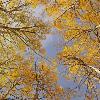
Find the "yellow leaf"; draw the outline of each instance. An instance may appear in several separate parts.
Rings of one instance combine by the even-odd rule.
[[[70,72],[74,74],[78,74],[77,73],[80,68],[80,66],[76,65],[75,66],[71,66],[69,69],[69,73]]]
[[[34,8],[38,5],[39,1],[40,0],[25,0],[25,2],[31,4],[32,7]]]
[[[7,76],[4,75],[0,77],[0,86],[2,86],[6,84],[7,82]]]
[[[46,8],[46,11],[49,13],[47,14],[51,16],[56,14],[57,15],[58,14],[60,10],[59,11],[59,6],[55,4],[53,5],[52,5]]]

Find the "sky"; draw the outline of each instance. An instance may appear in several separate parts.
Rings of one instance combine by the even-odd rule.
[[[63,45],[63,39],[60,35],[60,32],[55,28],[54,28],[50,30],[51,34],[47,35],[46,40],[43,40],[42,43],[43,47],[46,49],[47,57],[53,58],[56,57],[57,53],[61,51],[63,48],[64,47],[61,48],[57,47],[59,43],[62,43]],[[44,11],[44,6],[40,5],[35,8],[33,16],[34,16],[42,20],[46,23],[49,23],[49,25],[51,21],[52,23],[52,18],[48,17],[47,13],[45,12]],[[67,80],[61,75],[59,75],[59,77],[58,84],[59,84],[64,88],[73,88],[77,85],[72,81]],[[59,73],[60,72],[61,72],[63,68],[60,66],[58,68]],[[77,98],[75,99],[75,98],[73,100],[81,100]]]
[[[54,29],[54,32],[53,30],[54,34],[53,32],[52,34],[47,36],[46,40],[45,40],[42,42],[45,49],[46,49],[47,55],[48,57],[53,58],[57,55],[57,53],[61,51],[62,49],[63,48],[58,48],[57,46],[59,42],[63,42],[61,41],[63,40],[59,34],[60,33],[56,33],[55,35],[55,31],[56,32],[58,31]],[[61,84],[59,85],[66,89],[71,88],[72,89],[76,87],[77,87],[78,83],[77,85],[74,81],[70,80],[68,80],[64,77],[62,77],[64,76],[59,74],[59,77],[58,84]],[[82,97],[77,97],[79,96],[72,98],[72,100],[84,100],[84,96]],[[66,70],[61,66],[58,66],[58,71],[61,73]],[[86,93],[84,92],[86,92],[86,88],[82,88],[82,92]]]
[[[63,38],[60,34],[60,32],[55,28],[53,28],[49,31],[52,33],[46,36],[46,40],[43,40],[42,43],[43,46],[46,50],[47,57],[53,58],[56,57],[57,53],[58,53],[63,49],[63,45],[64,43]],[[33,16],[34,16],[44,21],[44,22],[49,24],[53,22],[53,19],[49,17],[45,11],[44,12],[45,7],[41,5],[40,5],[35,8]],[[75,81],[69,80],[66,79],[66,78],[59,74],[59,78],[58,83],[59,84],[64,88],[67,89],[65,88],[70,88],[72,89],[78,86],[79,85],[74,82]],[[84,100],[84,95],[80,97],[78,96],[71,99],[72,100]],[[60,65],[58,66],[58,70],[61,74],[63,70],[64,72],[64,68]],[[81,89],[82,93],[86,93],[87,88],[85,87],[87,86],[82,86]],[[69,41],[71,42],[66,43],[66,45],[72,45],[73,41]],[[81,54],[83,55],[88,51],[85,51]],[[100,88],[100,84],[99,85],[98,83],[97,88]],[[59,44],[61,45],[59,48]],[[79,19],[76,20],[79,21]]]

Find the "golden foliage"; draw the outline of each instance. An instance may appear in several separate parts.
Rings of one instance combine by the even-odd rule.
[[[25,96],[27,99],[36,100],[44,97],[48,100],[52,100],[53,99],[57,100],[61,100],[61,96],[64,95],[66,99],[70,99],[69,95],[65,96],[64,92],[63,88],[59,86],[57,82],[58,82],[59,78],[58,77],[59,73],[57,71],[57,65],[55,60],[52,60],[53,67],[47,63],[48,59],[45,58],[45,51],[40,42],[45,38],[46,33],[50,33],[49,32],[50,27],[42,21],[38,19],[33,17],[33,13],[31,13],[30,9],[33,9],[40,5],[46,6],[45,7],[46,14],[52,18],[54,22],[52,27],[58,28],[62,34],[64,38],[64,42],[65,44],[63,49],[58,55],[59,62],[62,61],[64,65],[68,65],[70,74],[82,76],[87,76],[89,79],[96,78],[100,79],[98,71],[94,70],[94,67],[99,69],[100,63],[100,13],[99,9],[100,5],[99,0],[43,0],[22,0],[24,1],[16,0],[0,0],[0,79],[0,86],[2,89],[5,88],[4,94],[0,94],[0,100],[6,99],[14,94],[14,96],[17,96],[17,93],[23,97]],[[39,63],[35,62],[35,56],[37,55],[46,60]],[[93,88],[93,84],[89,82],[89,80],[84,83],[88,85],[89,91]],[[44,56],[38,53],[41,52]]]

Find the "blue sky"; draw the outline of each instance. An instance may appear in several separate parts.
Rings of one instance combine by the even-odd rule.
[[[63,40],[62,39],[59,34],[58,32],[57,34],[57,30],[52,31],[54,32],[54,34],[52,32],[52,34],[47,36],[47,39],[42,42],[44,47],[45,47],[47,54],[48,57],[53,58],[57,55],[57,53],[61,51],[62,49],[63,48],[59,48],[55,45],[58,45],[59,42]],[[66,78],[59,74],[59,78],[58,83],[59,84],[64,88],[66,89],[68,88],[75,89],[73,88],[77,87],[78,83],[77,85],[74,81],[70,80],[67,80]],[[70,100],[84,100],[84,96],[80,97],[81,96],[77,96],[75,97],[74,97]],[[64,71],[65,69],[64,70],[63,66],[58,66],[58,70],[60,73]],[[84,87],[82,87],[82,92],[85,93],[86,92],[86,88]],[[55,33],[56,32],[56,35]]]
[[[53,28],[50,30],[51,34],[47,35],[47,36],[46,40],[43,40],[42,43],[44,48],[46,49],[47,57],[53,58],[56,57],[57,53],[59,53],[63,48],[63,46],[60,46],[59,48],[59,44],[62,45],[64,44],[62,36],[61,36],[59,31],[55,28]],[[44,6],[40,5],[34,10],[34,14],[33,15],[38,18],[44,21],[44,22],[49,24],[53,21],[52,18],[50,18],[44,10]],[[59,75],[59,79],[58,83],[64,88],[74,88],[79,84],[77,84],[73,81],[65,79],[62,75]],[[80,97],[78,97],[78,96],[71,99],[72,100],[84,100],[84,95]],[[81,91],[83,94],[86,93],[86,88],[87,90],[86,86],[82,86],[84,87],[81,87]],[[65,69],[61,66],[59,66],[58,69],[59,72],[63,72],[61,71]],[[69,41],[71,42],[66,43],[66,45],[70,45],[74,42],[73,41]],[[100,88],[100,84],[99,84],[96,86]],[[84,51],[83,54],[82,54],[83,56],[84,52],[88,52],[86,51]],[[76,20],[79,21],[79,19]]]
[[[51,34],[47,35],[46,40],[43,40],[42,43],[43,47],[46,49],[47,57],[53,58],[56,57],[57,53],[61,51],[63,48],[63,46],[60,46],[59,48],[59,44],[63,45],[64,41],[63,43],[63,39],[60,34],[60,32],[55,28],[53,28],[50,30]],[[48,17],[46,13],[45,11],[44,13],[44,6],[40,5],[34,10],[34,16],[38,18],[43,20],[45,22],[51,24],[48,22],[52,21],[52,18]],[[59,77],[58,84],[59,84],[64,88],[74,88],[78,85],[76,84],[72,81],[71,80],[67,80],[61,75],[59,75]],[[63,68],[60,66],[58,68],[59,72],[61,72]],[[81,100],[78,98],[73,98],[73,100]],[[84,98],[80,99],[83,100],[83,99]]]

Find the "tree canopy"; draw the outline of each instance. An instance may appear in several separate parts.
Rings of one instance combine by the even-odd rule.
[[[99,100],[100,96],[100,89],[96,86],[100,84],[100,0],[0,0],[0,100],[10,100],[8,99],[15,100],[70,100],[74,97],[78,97],[83,96],[84,99],[89,100]],[[42,43],[43,39],[45,41],[48,34],[52,34],[51,30],[55,28],[59,33],[59,37],[63,38],[62,43],[58,43],[57,46],[59,48],[63,48],[56,55],[56,57],[52,58],[48,57],[46,49],[43,47]],[[73,88],[65,88],[58,83],[60,75],[68,81],[72,81],[74,83],[78,85]],[[34,10],[39,11],[35,9],[40,5],[44,7],[43,12],[40,16],[41,18],[34,16]],[[42,18],[51,20],[49,22],[45,22]],[[59,66],[62,67],[63,72],[59,72]],[[86,92],[82,94],[83,88],[84,88]]]

